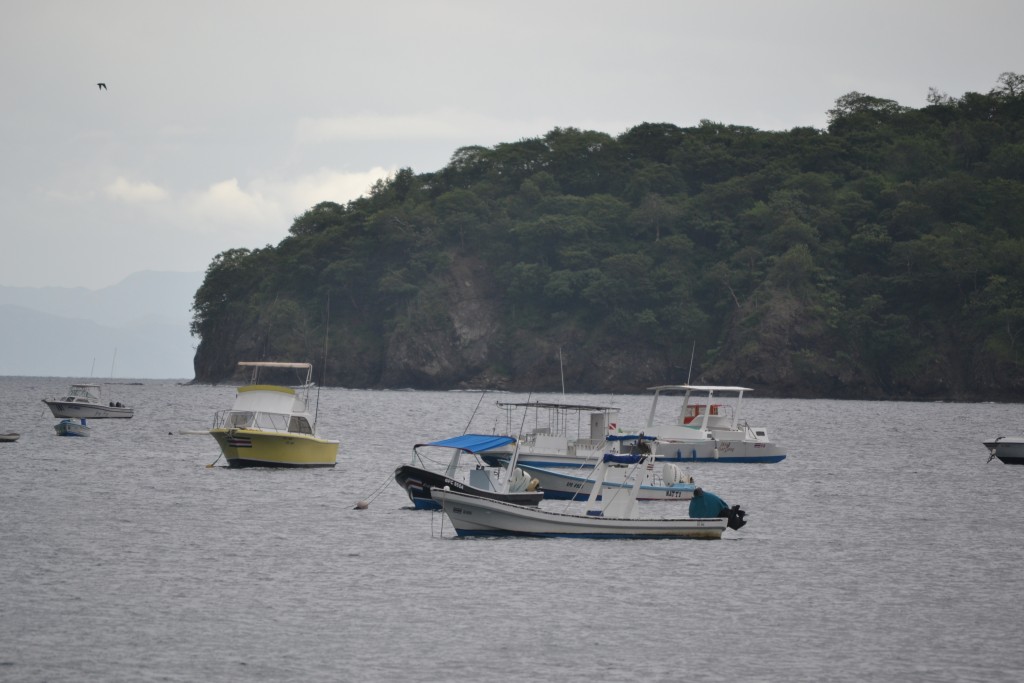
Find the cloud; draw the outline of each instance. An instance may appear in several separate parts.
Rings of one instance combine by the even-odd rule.
[[[247,243],[258,245],[275,241],[284,236],[295,218],[316,204],[325,201],[333,201],[342,204],[366,194],[375,182],[392,172],[379,166],[363,172],[344,172],[326,168],[291,179],[279,180],[257,179],[242,186],[236,177],[216,183],[201,191],[190,193],[182,199],[184,222],[190,230],[205,234],[218,233],[243,237]]]
[[[235,177],[214,184],[201,191],[189,193],[181,201],[187,225],[191,230],[202,233],[220,233],[257,235],[283,232],[282,223],[287,217],[278,201],[257,191],[243,189]]]
[[[395,171],[378,166],[363,172],[345,172],[324,168],[288,181],[278,183],[266,182],[257,184],[263,191],[279,198],[283,206],[296,215],[323,201],[332,201],[342,204],[367,194],[376,181],[387,177]]]
[[[118,176],[115,180],[104,188],[105,193],[113,199],[129,203],[144,203],[162,201],[168,197],[168,192],[155,184],[143,181],[135,182],[130,181],[122,176]]]

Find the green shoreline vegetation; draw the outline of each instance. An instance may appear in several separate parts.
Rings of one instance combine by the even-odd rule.
[[[287,237],[274,247],[227,250],[215,257],[194,300],[192,331],[200,340],[195,359],[196,381],[217,382],[233,378],[238,360],[314,360],[328,385],[377,388],[558,390],[562,380],[571,392],[641,392],[647,385],[691,381],[750,385],[762,396],[968,400],[1014,400],[1022,395],[1024,376],[1019,343],[1024,344],[1024,76],[1007,72],[990,92],[951,97],[932,88],[921,110],[856,92],[841,96],[828,114],[828,129],[799,128],[775,133],[703,120],[696,128],[645,122],[619,135],[557,127],[542,137],[456,150],[447,166],[430,174],[403,169],[347,205],[323,201],[296,218]]]

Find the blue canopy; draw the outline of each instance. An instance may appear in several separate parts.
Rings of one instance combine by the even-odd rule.
[[[424,446],[431,446],[452,448],[472,453],[477,453],[498,448],[515,442],[515,438],[506,436],[469,434],[422,444],[416,444],[415,449]]]
[[[636,464],[642,461],[645,455],[639,454],[633,454],[629,455],[625,454],[620,454],[604,453],[603,462],[608,463],[624,464],[628,465],[632,464]]]
[[[644,435],[645,434],[628,434],[616,435],[612,434],[605,437],[607,441],[618,441],[637,440],[652,441],[656,440],[656,437]]]

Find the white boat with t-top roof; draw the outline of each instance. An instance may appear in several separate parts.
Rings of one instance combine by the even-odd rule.
[[[133,417],[134,410],[118,401],[103,401],[101,385],[92,383],[80,383],[71,385],[67,393],[61,397],[42,400],[51,410],[54,417],[61,418],[84,419],[129,418]]]
[[[607,438],[616,425],[618,409],[613,407],[537,401],[523,402],[498,402],[497,406],[504,411],[503,423],[495,426],[494,432],[514,437],[524,430],[517,446],[517,464],[538,467],[563,467],[594,466],[608,447]],[[509,461],[514,445],[485,450],[479,456],[490,465],[497,465]]]
[[[655,392],[646,423],[643,427],[628,429],[619,428],[609,438],[620,442],[620,451],[632,450],[639,442],[646,442],[659,461],[695,461],[733,463],[777,463],[787,456],[778,445],[771,441],[766,428],[751,426],[741,418],[744,394],[753,390],[748,387],[680,384],[656,386],[649,389]],[[682,403],[672,422],[659,422],[658,409],[662,395],[682,393]]]

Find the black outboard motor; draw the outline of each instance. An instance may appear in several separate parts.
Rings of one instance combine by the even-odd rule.
[[[718,516],[727,517],[727,525],[730,529],[737,530],[746,524],[745,517],[745,511],[741,509],[739,505],[733,505],[731,508],[725,509]]]
[[[697,487],[694,491],[689,507],[689,514],[691,518],[706,518],[715,517],[727,519],[727,526],[735,531],[747,524],[744,518],[746,513],[737,505],[730,506],[718,496],[701,488]]]

